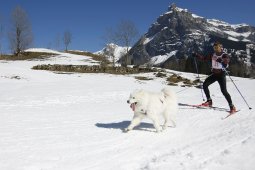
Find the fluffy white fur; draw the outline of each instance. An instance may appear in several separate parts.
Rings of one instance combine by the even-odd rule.
[[[151,92],[143,90],[137,90],[130,94],[130,96],[128,100],[127,99],[127,103],[131,104],[130,106],[134,112],[134,115],[132,120],[130,124],[125,130],[125,131],[129,131],[133,129],[135,126],[139,125],[143,118],[147,117],[151,119],[155,128],[157,132],[161,132],[160,122],[159,124],[160,115],[163,115],[164,120],[163,129],[163,130],[167,128],[169,121],[173,122],[172,123],[172,126],[176,127],[176,113],[178,109],[177,99],[175,93],[169,88],[165,88],[158,92]]]

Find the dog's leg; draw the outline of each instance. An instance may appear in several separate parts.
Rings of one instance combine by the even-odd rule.
[[[175,128],[176,126],[176,122],[174,120],[170,119],[172,123],[172,127]]]
[[[155,116],[151,117],[151,118],[153,122],[153,124],[157,132],[157,133],[161,132],[161,131],[158,118]]]
[[[163,116],[165,120],[163,127],[163,131],[164,130],[167,128],[169,120],[169,113],[165,112],[164,111]]]
[[[160,126],[158,122],[158,120],[153,120],[153,123],[155,128],[157,132],[157,133],[161,132]]]
[[[163,127],[162,127],[164,131],[167,127],[168,125],[168,120],[165,120]]]
[[[126,128],[125,129],[126,132],[132,130],[135,126],[139,125],[142,119],[142,118],[138,116],[134,116],[129,126]]]

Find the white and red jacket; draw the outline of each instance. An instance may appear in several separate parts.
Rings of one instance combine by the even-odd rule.
[[[214,55],[207,56],[203,56],[199,54],[196,54],[196,55],[199,59],[203,61],[207,61],[211,60],[212,68],[212,72],[215,73],[221,73],[224,68],[227,68],[229,63],[230,59],[228,55],[226,53],[222,52],[222,53],[219,54],[221,55],[214,53],[212,54]],[[222,62],[217,62],[220,60]]]

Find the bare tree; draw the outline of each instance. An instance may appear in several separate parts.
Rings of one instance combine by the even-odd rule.
[[[2,22],[1,17],[0,15],[0,58],[2,54],[2,45],[3,31],[3,26],[1,20]]]
[[[60,50],[61,42],[61,38],[60,34],[57,34],[55,38],[55,46],[56,50]]]
[[[133,22],[128,20],[123,20],[117,25],[118,26],[114,29],[111,28],[107,30],[105,40],[109,42],[112,42],[121,46],[125,46],[126,47],[126,51],[124,55],[126,63],[127,64],[128,57],[128,53],[129,49],[134,42],[138,37],[139,33],[138,30]]]
[[[52,42],[48,42],[47,47],[47,49],[52,49]]]
[[[9,34],[10,47],[12,51],[15,55],[18,55],[32,44],[33,38],[33,36],[30,21],[29,23],[28,17],[25,11],[19,6],[18,6],[13,10],[12,14],[11,23],[12,23],[11,28]]]
[[[70,44],[72,40],[72,35],[70,31],[65,31],[64,34],[63,39],[65,47],[66,52],[67,50],[67,48]]]

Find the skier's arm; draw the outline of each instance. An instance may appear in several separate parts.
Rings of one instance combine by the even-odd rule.
[[[222,57],[217,59],[216,61],[220,63],[222,63],[222,64],[225,69],[228,65],[230,60],[230,58],[227,54],[223,54]]]
[[[204,56],[195,52],[196,53],[191,54],[194,56],[192,57],[195,57],[202,61],[207,61],[211,60],[211,56]]]

